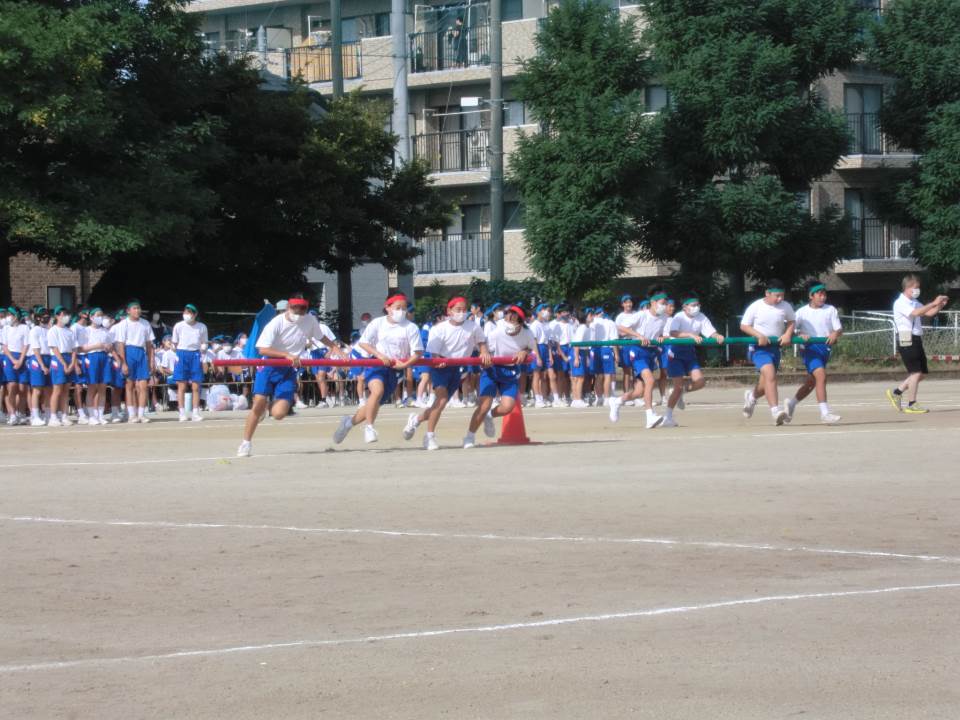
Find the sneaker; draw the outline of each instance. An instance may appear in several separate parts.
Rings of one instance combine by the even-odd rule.
[[[423,448],[429,451],[432,450],[439,450],[440,447],[435,437],[436,436],[428,435],[424,437]]]
[[[374,427],[368,424],[364,428],[364,442],[370,444],[378,441],[378,434]]]
[[[41,427],[46,426],[46,422],[42,419],[37,417],[32,417],[30,421],[30,427]]]
[[[152,422],[151,418],[147,417],[146,413],[145,415],[139,417],[137,421],[141,423],[146,424]]]
[[[409,441],[414,435],[419,424],[417,413],[410,413],[406,424],[402,432],[404,439]]]
[[[647,414],[646,429],[653,429],[659,427],[665,420],[664,416],[657,415],[653,413]]]
[[[775,426],[781,426],[790,421],[789,420],[786,410],[781,409],[774,418]]]
[[[798,402],[795,398],[789,398],[785,404],[785,409],[787,413],[788,417],[786,423],[792,421]]]
[[[180,414],[178,418],[178,422],[183,423],[187,422],[189,417],[185,414]]]
[[[841,420],[841,416],[832,413],[828,413],[821,416],[821,422],[825,424],[836,424]]]
[[[622,402],[621,404],[626,407],[632,407],[636,406],[636,402],[633,400],[628,400],[630,401]],[[611,398],[611,403],[613,400],[613,398]]]
[[[908,414],[924,414],[929,413],[929,410],[920,406],[916,404],[910,405],[908,404],[902,411]]]
[[[622,402],[619,398],[615,398],[611,397],[609,404],[609,418],[612,423],[616,423],[619,419]]]
[[[664,417],[663,421],[660,426],[664,428],[669,428],[678,427],[678,423],[672,418]]]
[[[476,445],[475,435],[472,433],[468,433],[463,440],[463,449],[467,449],[474,448]]]
[[[899,412],[903,412],[904,410],[902,404],[902,394],[896,394],[891,390],[888,389],[886,392],[886,396],[889,401],[894,408]]]
[[[307,405],[303,403],[299,398],[295,403],[294,407],[301,410],[307,408]]]
[[[122,416],[118,414],[111,414],[109,422],[114,424],[121,423],[124,421]]]
[[[590,406],[584,401],[582,400],[573,400],[570,406],[572,408],[586,408]]]
[[[19,424],[19,419],[16,415],[12,415],[7,419],[6,424],[9,426],[14,426],[18,424]]]
[[[337,428],[334,433],[333,437],[335,444],[341,444],[353,426],[352,420],[352,416],[348,415],[344,415],[341,419]]]
[[[448,407],[455,408],[465,408],[466,404],[462,400],[458,399],[454,399],[448,403]]]
[[[202,416],[198,411],[194,411],[192,414],[191,419],[194,422],[200,422],[204,421]]]
[[[751,418],[753,414],[756,404],[756,399],[751,390],[747,390],[744,394],[743,414],[745,418]]]
[[[109,424],[109,421],[104,417],[100,417],[96,420],[96,424],[101,425],[99,426],[104,426]]]
[[[241,443],[237,451],[236,456],[239,457],[248,457],[251,455],[252,443],[249,441],[244,440]]]
[[[545,408],[550,406],[547,403],[542,400],[537,400],[535,403],[534,407],[537,408]]]
[[[76,423],[80,425],[89,425],[90,421],[88,417],[86,416],[80,416],[76,419]]]
[[[69,424],[63,421],[62,421],[55,417],[52,417],[47,423],[47,427],[64,427]]]
[[[492,416],[489,411],[483,418],[483,426],[484,432],[486,436],[491,438],[495,436],[495,428],[494,421]]]

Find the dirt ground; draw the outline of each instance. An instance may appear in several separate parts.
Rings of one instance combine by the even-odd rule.
[[[929,416],[898,415],[886,402],[881,384],[836,385],[831,399],[842,425],[820,426],[814,402],[802,404],[792,425],[776,429],[762,406],[751,421],[741,418],[739,389],[709,389],[691,397],[678,429],[643,430],[643,411],[628,408],[614,427],[603,410],[527,410],[527,431],[541,445],[458,449],[468,410],[449,410],[437,433],[444,450],[429,453],[399,437],[406,412],[384,409],[378,443],[367,447],[357,429],[335,450],[330,438],[339,412],[303,411],[298,418],[262,425],[250,459],[234,458],[242,416],[229,414],[183,426],[170,416],[148,425],[61,429],[1,428],[0,437],[0,718],[733,718],[951,718],[960,717],[960,484],[956,467],[960,437],[960,381],[931,381],[920,388]]]

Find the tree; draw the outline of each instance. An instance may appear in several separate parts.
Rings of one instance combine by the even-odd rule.
[[[526,62],[516,81],[516,96],[526,103],[545,128],[542,133],[521,138],[510,163],[511,177],[524,200],[526,224],[525,242],[532,269],[549,284],[549,294],[577,301],[583,293],[624,274],[628,249],[639,231],[628,211],[628,199],[645,186],[658,147],[658,126],[643,116],[643,88],[650,75],[649,55],[639,41],[635,21],[620,19],[618,12],[599,0],[565,0],[549,14],[537,36],[537,54]]]
[[[913,254],[941,280],[960,275],[960,71],[960,4],[949,0],[899,0],[888,8],[882,22],[872,26],[869,60],[880,70],[896,78],[892,95],[885,98],[881,113],[881,125],[885,134],[901,147],[923,154],[922,162],[904,177],[891,178],[896,184],[895,203],[884,203],[883,215],[900,221],[905,216],[921,228]]]
[[[792,284],[825,271],[853,251],[851,233],[835,208],[814,219],[797,201],[797,193],[806,191],[811,181],[830,172],[849,142],[843,117],[824,108],[811,85],[824,76],[855,61],[863,15],[850,0],[731,0],[723,3],[698,0],[644,0],[641,4],[649,21],[645,37],[655,49],[659,78],[670,92],[670,105],[661,113],[664,133],[660,182],[655,199],[643,207],[640,256],[649,260],[682,263],[684,275],[711,287],[718,272],[728,277],[734,302],[741,304],[745,277],[756,280],[777,276]]]

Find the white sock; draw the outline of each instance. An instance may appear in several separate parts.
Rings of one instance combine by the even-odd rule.
[[[830,413],[830,409],[827,402],[820,402],[819,405],[821,416],[824,416]]]
[[[668,406],[666,409],[665,413],[665,417],[672,420],[673,418],[673,409]]]
[[[140,406],[142,407],[138,407],[137,412],[138,417],[143,418],[146,410],[145,406]]]
[[[753,390],[750,390],[748,396],[749,401],[751,402],[755,402],[756,398]]]
[[[78,416],[82,418],[87,418],[88,416],[86,409],[82,407],[78,409]]]
[[[40,413],[39,408],[31,408],[31,418],[34,418],[39,419],[40,417]]]
[[[543,401],[543,397],[542,394],[537,394],[539,395],[535,395],[535,401],[537,402],[541,402]]]
[[[771,407],[771,414],[773,418],[777,417],[780,411],[780,410],[779,406],[775,406]]]
[[[554,393],[552,397],[553,397],[553,402],[559,402],[560,400],[559,395],[556,393]]]
[[[433,432],[429,432],[429,430],[426,434],[426,437],[429,438],[433,438],[435,437],[435,433]]]

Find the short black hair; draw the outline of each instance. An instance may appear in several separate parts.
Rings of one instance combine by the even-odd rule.
[[[782,280],[778,278],[769,278],[765,285],[765,288],[779,288],[785,291],[786,287]]]
[[[655,284],[648,287],[647,292],[647,298],[650,298],[654,295],[665,292],[665,287],[659,284]]]

